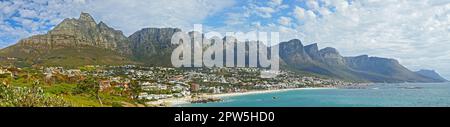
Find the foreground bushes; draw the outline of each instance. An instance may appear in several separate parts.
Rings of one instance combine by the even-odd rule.
[[[71,106],[71,104],[63,100],[61,97],[44,93],[43,89],[39,87],[29,87],[31,88],[23,87],[9,87],[5,85],[0,85],[0,107],[66,107]]]

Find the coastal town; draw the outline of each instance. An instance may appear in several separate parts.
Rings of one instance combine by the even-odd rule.
[[[98,95],[116,96],[123,99],[112,100],[109,105],[130,106],[173,106],[180,103],[203,103],[221,101],[220,95],[234,95],[246,93],[264,92],[271,91],[304,88],[334,88],[350,86],[355,86],[354,83],[314,76],[306,76],[287,71],[283,71],[275,78],[266,79],[259,76],[262,69],[258,68],[179,68],[157,67],[147,67],[132,65],[126,65],[122,66],[85,66],[76,68],[52,67],[26,68],[20,68],[9,66],[0,67],[0,84],[6,86],[25,87],[29,87],[34,84],[48,89],[54,92],[53,87],[59,87],[61,85],[72,89],[61,90],[52,94],[67,96],[77,94],[86,95],[82,93],[89,91],[93,91],[94,100],[98,100],[103,106],[107,105],[108,97],[102,97]],[[76,92],[67,92],[69,91],[78,91]]]

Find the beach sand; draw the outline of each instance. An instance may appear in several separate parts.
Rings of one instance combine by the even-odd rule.
[[[185,97],[179,98],[175,98],[163,99],[155,101],[146,102],[147,105],[149,105],[161,107],[172,107],[177,105],[188,104],[190,103],[191,97],[192,96],[187,96]]]

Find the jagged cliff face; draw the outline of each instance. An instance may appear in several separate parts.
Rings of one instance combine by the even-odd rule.
[[[178,46],[171,44],[171,39],[174,34],[181,31],[181,29],[173,28],[146,28],[136,32],[128,37],[130,42],[130,46],[134,57],[137,60],[147,64],[163,66],[170,66],[171,64],[170,60],[172,51]]]
[[[52,30],[47,33],[48,34],[34,36],[20,41],[18,44],[24,46],[28,46],[35,49],[40,50],[48,50],[65,48],[70,47],[83,47],[90,46],[117,51],[124,54],[130,54],[127,37],[123,35],[122,31],[115,30],[107,26],[105,23],[101,22],[97,24],[93,18],[87,13],[82,13],[78,19],[66,19],[64,20]]]
[[[345,64],[344,57],[340,55],[340,54],[335,48],[327,47],[328,48],[321,49],[319,52],[320,57],[323,59],[326,64],[333,66],[345,66]]]
[[[324,61],[323,57],[320,54],[319,49],[317,43],[313,43],[315,44],[308,45],[304,47],[304,48],[306,52],[313,60],[320,61]]]
[[[393,59],[380,58],[376,57],[370,57],[367,55],[361,55],[363,56],[351,57],[347,57],[346,60],[347,65],[352,68],[358,70],[370,71],[375,72],[380,74],[391,75],[393,74],[391,72],[395,71],[395,69],[407,69],[400,65],[398,61]]]
[[[131,42],[131,47],[133,48],[133,52],[134,54],[139,56],[148,55],[154,55],[162,53],[158,51],[174,48],[175,46],[171,44],[171,39],[173,35],[177,32],[179,32],[182,30],[175,28],[145,28],[132,34],[129,38]]]
[[[281,44],[280,43],[279,49],[280,53],[280,58],[281,58],[288,64],[304,64],[311,63],[311,57],[306,53],[302,43],[300,40],[296,39],[285,42]]]

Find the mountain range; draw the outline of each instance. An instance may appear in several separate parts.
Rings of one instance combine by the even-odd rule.
[[[440,81],[448,81],[448,80],[440,76],[436,71],[432,70],[429,70],[423,69],[416,72],[416,73],[420,75],[424,76],[428,78],[434,79]]]
[[[120,31],[110,27],[103,22],[98,23],[87,13],[82,13],[78,19],[65,19],[46,34],[34,36],[21,40],[16,44],[0,50],[0,64],[13,64],[17,66],[64,66],[75,67],[85,65],[118,65],[131,64],[153,66],[171,66],[170,60],[172,51],[178,46],[171,44],[172,35],[183,30],[176,28],[145,28],[134,33],[127,37]],[[364,55],[353,57],[344,57],[334,48],[328,47],[323,49],[319,49],[317,44],[313,44],[304,46],[299,39],[294,39],[289,41],[279,43],[281,63],[283,69],[287,69],[299,72],[347,80],[357,81],[380,82],[443,82],[448,81],[433,71],[428,71],[424,70],[416,72],[411,71],[400,64],[397,60],[377,57],[371,57]]]

